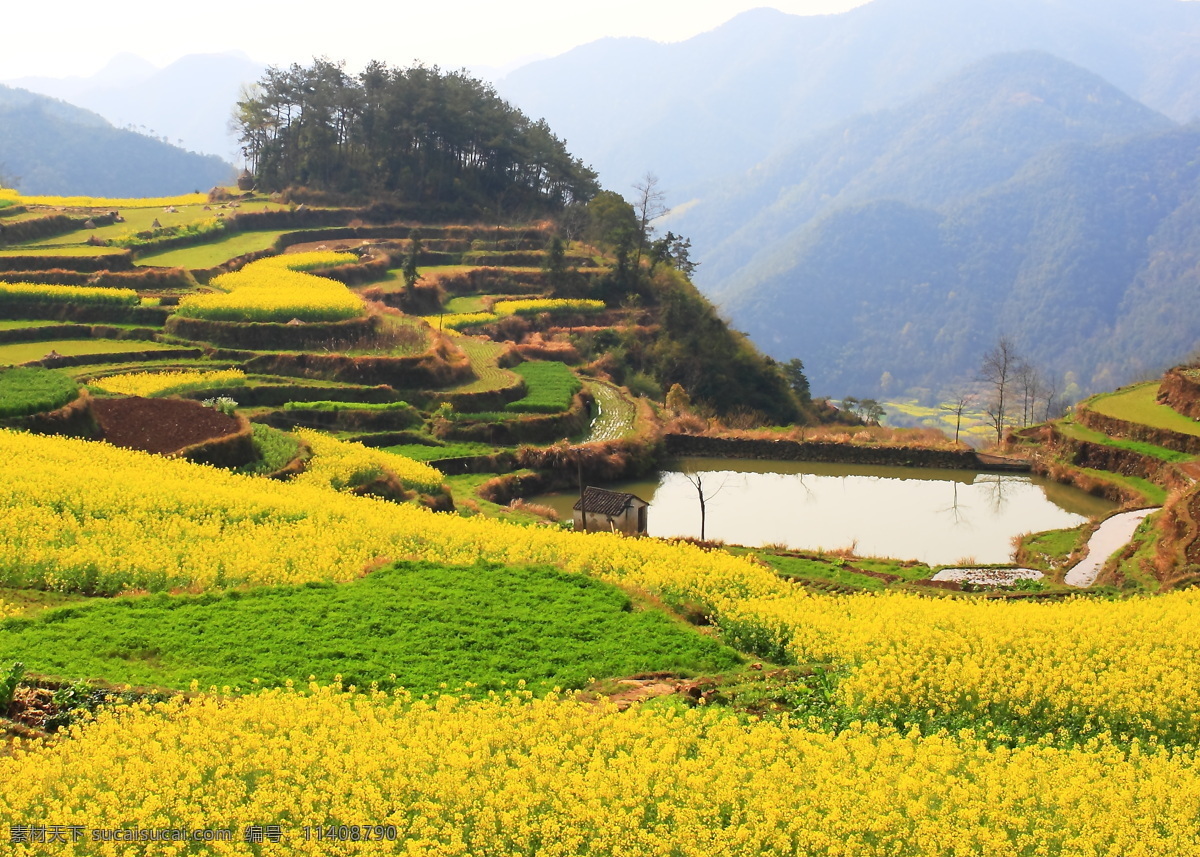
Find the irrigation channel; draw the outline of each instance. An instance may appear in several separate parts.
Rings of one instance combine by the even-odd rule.
[[[700,511],[697,488],[686,474],[701,478],[706,498],[705,537],[748,546],[783,545],[795,549],[852,549],[857,554],[920,560],[932,565],[1009,563],[1016,534],[1078,525],[1091,516],[1102,516],[1116,508],[1113,503],[1033,475],[917,468],[733,459],[689,458],[671,462],[652,479],[611,484],[605,488],[633,493],[650,503],[647,526],[650,536],[700,536]],[[578,494],[564,492],[530,497],[531,502],[550,505],[568,520]]]

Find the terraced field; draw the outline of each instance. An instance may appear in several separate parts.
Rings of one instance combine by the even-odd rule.
[[[596,413],[584,442],[614,440],[634,435],[637,407],[616,387],[605,382],[593,381],[589,386],[595,400]]]
[[[181,267],[188,269],[201,269],[212,268],[238,256],[271,248],[283,232],[278,230],[234,232],[214,242],[141,255],[135,263],[139,266]]]
[[[78,356],[143,352],[168,352],[180,350],[178,346],[152,341],[132,340],[77,339],[79,340],[56,340],[0,344],[0,365],[14,365],[44,359],[52,350],[63,356]]]
[[[1057,426],[1063,434],[1080,440],[1135,452],[1153,457],[1166,462],[1176,463],[1190,460],[1196,456],[1148,443],[1112,437],[1071,422],[1064,421]]]
[[[457,336],[478,378],[453,387],[461,357],[412,319],[385,315],[384,328],[423,332],[422,348],[328,353],[322,349],[209,347],[204,358],[181,360],[164,350],[163,365],[200,371],[260,369],[237,376],[187,375],[186,383],[229,382],[245,400],[241,415],[276,417],[293,401],[335,414],[344,399],[362,413],[410,412],[402,430],[373,432],[374,449],[310,430],[287,433],[255,425],[255,442],[276,444],[269,468],[297,465],[290,479],[264,479],[254,464],[223,469],[84,441],[0,431],[0,496],[5,500],[0,549],[0,692],[17,684],[16,660],[59,681],[54,690],[23,683],[0,705],[23,716],[20,745],[0,739],[0,818],[34,822],[197,828],[217,819],[234,826],[376,822],[394,831],[400,851],[449,854],[815,854],[883,857],[1196,853],[1200,677],[1191,643],[1200,629],[1194,589],[1152,598],[1075,598],[931,597],[924,565],[572,532],[460,492],[448,514],[442,473],[393,454],[418,449],[437,455],[491,452],[487,444],[428,444],[442,398],[523,387],[519,373],[498,366],[510,344]],[[627,438],[639,407],[619,387],[589,381],[599,408],[589,440]],[[189,690],[163,703],[116,707],[76,679],[86,676]],[[574,386],[566,364],[528,362],[526,387]],[[148,368],[127,361],[71,368],[68,377]],[[330,853],[286,826],[289,853]],[[81,347],[164,348],[160,343],[88,339]],[[281,340],[305,330],[298,317],[269,328]],[[1037,541],[1046,553],[1075,549],[1077,538]],[[69,354],[73,339],[17,345]],[[475,311],[485,296],[474,294],[447,308]],[[474,487],[495,477],[475,472],[453,483]],[[270,851],[235,841],[228,853]],[[113,847],[79,853],[158,853]],[[130,305],[126,323],[154,313]],[[32,588],[113,596],[69,597]],[[76,717],[78,728],[41,738]],[[223,323],[248,327],[249,312]]]
[[[1127,421],[1196,436],[1200,436],[1200,422],[1191,420],[1167,406],[1157,402],[1158,382],[1149,382],[1105,395],[1098,396],[1089,401],[1089,407],[1097,413]]]
[[[466,353],[471,362],[471,366],[477,377],[477,380],[453,389],[454,393],[470,393],[494,391],[521,386],[524,382],[522,378],[511,370],[499,367],[497,363],[498,357],[507,349],[504,344],[472,337],[462,337],[456,340],[456,344]]]

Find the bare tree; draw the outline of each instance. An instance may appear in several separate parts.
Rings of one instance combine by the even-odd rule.
[[[1002,442],[1004,429],[1007,423],[1007,412],[1011,405],[1012,386],[1021,361],[1013,344],[1006,336],[1002,335],[995,346],[984,356],[979,375],[979,380],[988,385],[991,398],[987,405],[987,415],[996,431],[996,445]]]
[[[1043,394],[1043,383],[1041,375],[1036,366],[1022,359],[1018,364],[1016,374],[1017,386],[1021,401],[1022,413],[1022,427],[1026,427],[1036,421],[1036,406]]]
[[[956,427],[954,439],[955,444],[959,444],[962,418],[964,413],[975,400],[975,394],[961,387],[954,390],[949,401],[940,405],[940,410],[946,411],[955,414],[956,420]]]
[[[1046,380],[1041,389],[1040,394],[1044,405],[1043,416],[1043,421],[1047,421],[1061,417],[1063,407],[1061,391],[1058,379],[1052,374]]]
[[[664,203],[666,195],[658,186],[658,177],[653,173],[648,171],[641,181],[632,185],[638,195],[633,205],[638,221],[634,267],[635,277],[640,277],[640,264],[646,244],[653,231],[652,222],[667,214],[670,210]]]
[[[704,482],[705,473],[690,470],[686,465],[680,472],[696,491],[699,503],[701,516],[700,537],[701,541],[705,541],[706,523],[706,502],[717,496],[728,484],[728,476],[725,477],[715,489],[707,492]]]

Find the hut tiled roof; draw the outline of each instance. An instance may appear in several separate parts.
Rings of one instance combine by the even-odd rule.
[[[636,495],[629,493],[615,492],[596,487],[585,487],[582,498],[574,503],[573,510],[610,516],[621,515],[630,504],[632,500],[640,500]]]

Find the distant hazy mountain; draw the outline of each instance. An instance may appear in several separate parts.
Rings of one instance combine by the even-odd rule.
[[[1023,353],[1064,384],[1072,380],[1084,391],[1113,386],[1179,357],[1200,344],[1200,218],[1200,126],[1181,128],[1083,70],[1044,55],[1028,53],[989,58],[902,107],[850,120],[804,142],[753,171],[742,186],[715,191],[674,221],[680,230],[715,235],[723,216],[730,231],[703,259],[701,274],[719,273],[712,285],[733,322],[775,358],[802,357],[817,392],[872,396],[944,384],[973,373],[982,354],[1004,331]]]
[[[0,86],[0,175],[27,194],[54,194],[112,196],[116,197],[174,195],[230,182],[235,173],[233,166],[217,157],[188,152],[144,135],[114,128],[103,117],[61,101],[18,89]]]
[[[648,169],[657,173],[676,204],[687,201],[692,184],[750,168],[779,148],[848,116],[895,106],[970,63],[996,53],[1034,49],[1048,52],[1095,72],[1135,98],[1180,122],[1200,115],[1200,3],[1165,0],[877,0],[844,13],[825,16],[795,16],[765,9],[748,12],[712,31],[680,43],[662,44],[640,39],[605,39],[518,69],[498,83],[499,93],[531,116],[544,117],[582,159],[598,170],[603,183],[623,192]]]
[[[847,119],[782,150],[748,172],[702,186],[696,199],[664,225],[691,237],[701,263],[700,282],[717,300],[738,286],[737,275],[755,256],[771,254],[774,242],[792,233],[822,213],[852,203],[875,199],[896,199],[915,205],[935,207],[976,194],[1009,178],[1046,148],[1069,142],[1101,142],[1171,129],[1176,123],[1133,100],[1096,75],[1041,52],[999,55],[979,62],[931,88],[902,107]]]
[[[131,127],[193,151],[217,155],[227,160],[235,160],[238,154],[236,139],[228,129],[229,120],[243,85],[253,83],[261,77],[265,67],[239,52],[221,54],[189,55],[161,69],[132,54],[120,54],[95,76],[66,78],[30,77],[7,81],[9,85],[52,96],[96,112],[120,128]]]

